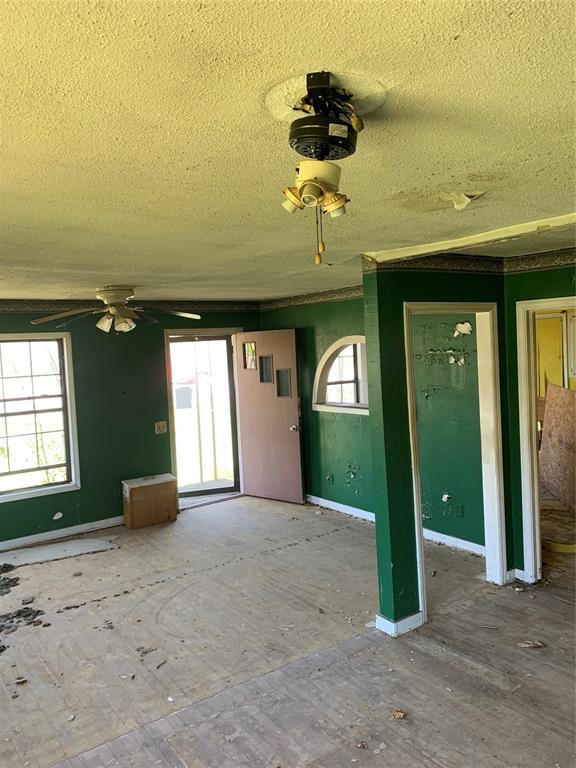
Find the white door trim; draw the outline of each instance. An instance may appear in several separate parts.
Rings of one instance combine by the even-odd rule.
[[[520,301],[516,303],[518,372],[518,396],[521,482],[523,545],[524,565],[523,572],[525,581],[532,583],[539,581],[542,575],[539,489],[538,451],[537,446],[536,397],[537,387],[535,322],[536,314],[546,310],[572,309],[576,308],[576,300],[573,296],[534,300]]]
[[[411,365],[413,346],[410,320],[413,314],[445,314],[458,313],[475,314],[476,321],[481,442],[484,516],[486,581],[504,585],[507,580],[502,447],[497,322],[497,303],[442,303],[404,302],[404,312],[409,419],[413,472],[413,487],[416,528],[419,539],[419,555],[420,591],[425,593],[424,575],[422,564],[422,522],[420,488],[420,476],[416,426],[416,410],[412,369]]]

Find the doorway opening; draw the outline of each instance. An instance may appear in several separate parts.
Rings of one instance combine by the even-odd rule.
[[[171,416],[170,425],[174,474],[177,478],[179,496],[184,497],[200,496],[235,492],[239,490],[239,467],[238,460],[232,341],[229,335],[199,335],[193,331],[169,331],[167,335],[168,380]]]
[[[426,621],[426,594],[423,559],[423,539],[484,556],[486,580],[501,585],[507,582],[506,567],[496,312],[496,304],[458,303],[411,303],[405,303],[406,366],[413,475],[413,484],[421,619]]]
[[[518,368],[524,555],[524,570],[518,574],[524,581],[535,582],[542,578],[543,555],[548,563],[576,552],[575,482],[573,468],[576,395],[576,305],[573,297],[519,302],[517,306]]]

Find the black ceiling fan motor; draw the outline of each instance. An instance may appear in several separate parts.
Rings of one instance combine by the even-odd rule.
[[[330,72],[307,73],[307,94],[303,102],[313,109],[314,113],[296,120],[290,125],[289,144],[294,150],[305,157],[317,160],[340,160],[353,154],[356,148],[357,132],[352,126],[345,105],[350,96],[330,85]]]

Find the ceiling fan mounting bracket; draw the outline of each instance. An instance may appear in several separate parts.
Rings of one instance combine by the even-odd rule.
[[[357,132],[353,124],[357,118],[350,102],[352,94],[331,84],[331,72],[321,71],[307,74],[306,78],[307,94],[300,100],[301,108],[311,113],[292,122],[289,135],[289,144],[299,154],[315,160],[340,160],[353,154],[356,148]]]
[[[96,297],[107,305],[124,304],[135,297],[133,288],[126,286],[105,286],[104,288],[97,290]]]

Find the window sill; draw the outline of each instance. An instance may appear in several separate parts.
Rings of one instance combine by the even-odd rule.
[[[341,405],[323,404],[313,404],[312,409],[316,411],[334,413],[343,413],[353,415],[360,415],[365,416],[369,415],[369,411],[368,407],[364,406]]]
[[[72,482],[66,484],[13,491],[4,492],[0,493],[0,504],[39,497],[80,490],[80,485],[76,483]]]

